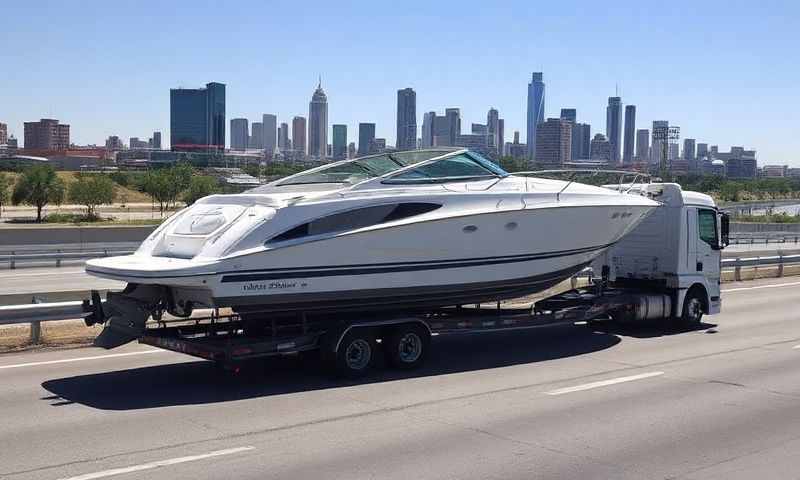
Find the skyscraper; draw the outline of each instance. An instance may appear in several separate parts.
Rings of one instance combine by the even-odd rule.
[[[651,148],[651,164],[656,165],[660,165],[665,151],[665,141],[657,138],[658,132],[662,132],[669,129],[669,122],[664,120],[652,121],[652,128],[651,133],[652,137]],[[663,159],[666,163],[666,158]]]
[[[500,119],[498,109],[490,108],[487,114],[487,120],[488,148],[491,153],[498,155],[502,155],[502,147],[503,145],[501,137]]]
[[[374,147],[375,141],[375,123],[359,123],[358,154],[360,156],[368,155]]]
[[[342,160],[347,158],[347,126],[342,124],[334,124],[332,127],[333,144],[332,142],[332,155],[334,160]]]
[[[172,150],[177,151],[183,150],[222,151],[225,146],[225,84],[211,82],[207,84],[206,88],[196,89],[170,89],[170,137]]]
[[[449,137],[449,141],[448,145],[456,145],[457,138],[461,133],[461,125],[460,108],[445,108],[445,115]]]
[[[433,147],[433,134],[434,124],[436,116],[436,112],[428,112],[423,114],[423,119],[421,135],[421,144],[422,148]]]
[[[537,146],[536,163],[540,165],[559,166],[571,160],[571,136],[573,123],[564,119],[549,118],[546,122],[541,123],[537,127],[536,140]]]
[[[263,123],[259,122],[252,122],[251,127],[251,133],[248,144],[248,148],[262,150],[264,147],[264,134]]]
[[[498,132],[496,136],[497,140],[497,151],[499,157],[505,155],[505,151],[504,128],[504,119],[498,119]]]
[[[542,72],[533,72],[531,81],[528,85],[527,100],[527,140],[528,160],[531,161],[535,159],[537,146],[536,143],[536,136],[537,124],[544,122],[545,98],[545,86]]]
[[[7,143],[8,136],[7,131],[7,124],[3,123],[0,123],[0,145],[3,145]]]
[[[244,150],[248,147],[249,139],[249,133],[248,120],[245,118],[235,118],[230,120],[230,148],[233,150]]]
[[[649,145],[650,138],[649,137],[650,133],[648,129],[638,129],[636,136],[636,162],[647,163],[649,158],[650,143]]]
[[[560,114],[560,118],[566,120],[576,124],[577,120],[576,109],[572,108],[562,108]]]
[[[623,164],[627,166],[633,163],[635,140],[635,129],[636,105],[627,105],[625,109],[624,142],[623,143]]]
[[[262,120],[264,139],[264,150],[268,156],[273,154],[277,145],[277,119],[276,115],[270,114],[262,114]]]
[[[41,119],[37,122],[24,122],[24,148],[29,149],[58,150],[64,150],[68,148],[70,143],[70,126],[66,124],[61,124],[57,119]]]
[[[696,156],[698,159],[707,157],[709,152],[707,143],[697,143],[696,154]]]
[[[154,131],[153,134],[153,139],[152,148],[158,150],[162,149],[162,135],[160,131]]]
[[[289,134],[289,128],[287,123],[281,123],[278,129],[278,137],[277,139],[278,143],[278,147],[281,152],[285,152],[290,149]]]
[[[416,137],[417,133],[416,116],[416,96],[415,91],[411,88],[406,88],[397,91],[397,126],[396,149],[400,151],[407,150],[412,150],[416,148]]]
[[[695,146],[696,140],[691,138],[685,138],[683,145],[683,159],[689,161],[695,160]]]
[[[591,160],[599,162],[607,163],[611,162],[611,144],[603,134],[598,133],[591,141],[591,149],[590,156]]]
[[[620,155],[622,123],[622,105],[620,97],[608,97],[606,135],[610,146],[611,154],[611,165],[618,165],[621,157]]]
[[[577,123],[572,126],[571,160],[585,160],[590,158],[591,127],[589,124],[581,123]]]
[[[295,154],[299,157],[304,157],[306,150],[306,121],[305,117],[299,116],[295,116],[292,121],[292,144]]]
[[[327,97],[322,88],[321,87],[321,80],[314,92],[309,107],[308,150],[309,156],[318,159],[324,159],[327,155],[327,133],[328,118]]]

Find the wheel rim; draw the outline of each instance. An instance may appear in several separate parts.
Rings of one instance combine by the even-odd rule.
[[[348,368],[355,370],[362,370],[369,364],[371,357],[371,346],[365,339],[356,339],[348,345],[345,353],[345,357]]]
[[[422,352],[422,342],[420,337],[414,333],[407,333],[403,335],[398,343],[398,352],[400,360],[405,363],[412,363],[419,359]]]
[[[702,306],[700,300],[696,298],[691,298],[687,305],[687,309],[688,317],[693,321],[699,321],[702,315]]]

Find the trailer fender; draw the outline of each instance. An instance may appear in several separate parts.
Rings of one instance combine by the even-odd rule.
[[[433,335],[429,325],[424,321],[420,319],[410,318],[403,318],[401,319],[397,319],[378,321],[361,322],[348,324],[345,328],[337,331],[334,338],[336,339],[332,346],[332,353],[338,352],[338,350],[344,337],[354,328],[367,327],[376,327],[392,325],[396,325],[410,323],[420,324],[428,331],[429,335]]]

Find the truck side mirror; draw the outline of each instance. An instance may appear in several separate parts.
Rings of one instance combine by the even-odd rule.
[[[720,218],[720,230],[721,234],[720,239],[720,248],[723,248],[729,245],[730,241],[729,239],[730,219],[729,215],[726,213],[721,213]]]

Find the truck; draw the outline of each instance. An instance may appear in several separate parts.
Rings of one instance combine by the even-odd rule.
[[[728,216],[718,209],[710,196],[683,190],[675,183],[644,183],[609,186],[649,197],[660,202],[660,206],[627,235],[594,260],[587,269],[588,284],[540,300],[527,307],[509,307],[502,304],[460,305],[445,308],[373,313],[325,313],[305,312],[279,315],[251,313],[222,315],[217,309],[206,316],[187,319],[153,318],[139,339],[140,343],[213,361],[226,368],[236,370],[243,361],[256,358],[317,352],[322,362],[338,375],[353,378],[365,375],[376,365],[379,354],[385,355],[385,364],[398,369],[413,369],[423,364],[431,348],[431,338],[436,335],[529,329],[568,323],[594,324],[601,321],[634,322],[666,322],[679,328],[689,328],[699,325],[704,315],[713,315],[721,312],[721,251],[728,243]],[[84,302],[87,325],[103,317],[103,302],[94,291],[91,300]]]

